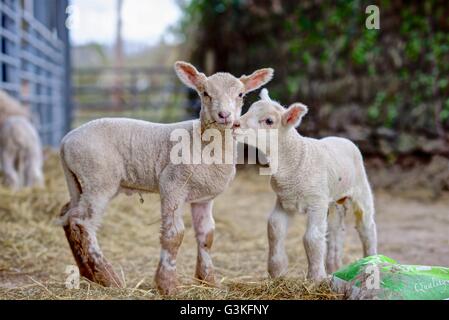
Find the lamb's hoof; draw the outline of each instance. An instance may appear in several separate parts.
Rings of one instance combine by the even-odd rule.
[[[308,274],[307,279],[311,280],[313,282],[318,285],[329,280],[328,276],[325,274]]]
[[[340,263],[329,263],[331,264],[327,264],[326,269],[326,270],[328,274],[332,274],[340,269],[342,264]]]
[[[124,285],[122,281],[115,271],[113,270],[112,265],[108,262],[103,260],[103,261],[92,264],[88,264],[80,266],[79,265],[80,275],[93,282],[105,287],[109,287],[124,288]]]
[[[281,259],[283,260],[279,261],[270,260],[268,266],[268,272],[270,276],[270,278],[275,279],[281,278],[285,276],[287,273],[288,269],[287,264],[288,264],[287,259]]]
[[[93,281],[103,286],[108,287],[124,288],[124,284],[120,278],[114,270],[113,271],[112,265],[103,258],[103,261],[95,265],[92,271],[93,277]]]
[[[268,272],[271,279],[279,279],[284,278],[287,273],[287,269],[271,268],[269,268]]]
[[[66,222],[65,220],[63,226],[73,254],[79,269],[81,275],[91,281],[106,287],[115,287],[120,288],[124,287],[121,278],[117,275],[112,266],[100,252],[91,249],[93,248],[92,241],[84,226],[77,223],[75,219],[69,217]],[[62,209],[61,214],[71,214],[67,212],[68,207],[64,206]]]
[[[160,295],[165,296],[171,296],[175,295],[179,293],[178,283],[176,282],[172,283],[167,283],[161,284],[163,283],[157,283],[157,289]]]
[[[164,271],[159,269],[156,275],[155,280],[156,286],[158,291],[160,295],[167,296],[176,295],[179,291],[179,287],[178,289],[179,284],[176,276],[176,272],[174,271]]]
[[[202,284],[211,287],[217,288],[221,288],[222,286],[222,284],[217,280],[216,279],[214,273],[210,273],[206,275],[201,275],[197,273],[194,278]]]

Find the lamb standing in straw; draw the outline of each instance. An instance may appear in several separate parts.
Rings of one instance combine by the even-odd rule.
[[[284,243],[290,218],[298,212],[307,214],[307,228],[303,239],[308,261],[308,278],[318,281],[326,278],[325,262],[326,248],[326,233],[328,233],[327,269],[329,273],[340,267],[343,242],[343,219],[337,208],[337,204],[343,204],[346,209],[353,209],[356,217],[356,227],[362,242],[365,256],[375,255],[377,243],[373,198],[360,151],[351,141],[342,138],[330,137],[318,140],[301,136],[296,130],[308,109],[303,104],[295,103],[286,110],[278,103],[271,100],[266,89],[261,92],[261,100],[253,104],[247,113],[241,117],[239,122],[235,124],[235,134],[239,140],[246,136],[256,135],[256,129],[278,130],[278,170],[272,174],[271,185],[277,196],[277,202],[270,216],[268,225],[269,251],[268,269],[272,277],[283,276],[287,270],[288,260],[285,251]],[[272,156],[268,147],[268,159]],[[256,137],[248,141],[256,141]]]
[[[15,190],[25,187],[42,187],[44,183],[42,168],[43,164],[43,159],[41,143],[38,134],[36,130],[29,120],[30,116],[27,110],[17,101],[10,96],[5,92],[0,90],[0,161],[4,176],[4,181],[5,185]]]
[[[191,136],[195,127],[200,126],[203,133],[206,128],[217,129],[225,138],[225,130],[231,128],[234,122],[240,115],[244,95],[256,89],[272,79],[273,69],[261,69],[248,76],[237,78],[228,73],[217,73],[209,77],[199,72],[190,64],[183,62],[176,62],[175,71],[183,83],[197,91],[201,98],[202,106],[199,120],[170,124],[160,124],[128,119],[102,119],[90,122],[68,134],[63,140],[61,148],[61,158],[69,189],[71,200],[61,211],[65,232],[81,274],[91,280],[106,286],[122,286],[121,281],[103,255],[97,242],[96,232],[107,205],[118,193],[143,192],[159,193],[161,197],[161,255],[155,278],[158,290],[163,294],[173,294],[177,288],[176,265],[176,256],[184,235],[183,212],[184,203],[191,203],[193,225],[198,245],[198,254],[196,270],[196,278],[209,283],[215,283],[213,266],[210,254],[213,239],[214,223],[212,212],[213,199],[227,188],[235,174],[235,164],[172,164],[170,154],[175,143],[169,137],[175,129],[185,129]],[[223,153],[235,150],[235,141],[231,139],[223,142]]]

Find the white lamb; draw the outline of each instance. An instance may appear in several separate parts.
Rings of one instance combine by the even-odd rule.
[[[12,116],[5,119],[0,129],[0,159],[2,166],[4,177],[4,184],[14,190],[27,187],[43,187],[44,183],[42,167],[43,167],[43,160],[42,149],[39,137],[37,131],[27,118],[19,116]]]
[[[143,192],[159,193],[161,197],[161,255],[155,278],[158,290],[163,294],[171,294],[176,292],[177,283],[176,272],[176,257],[183,238],[184,228],[182,213],[183,203],[191,203],[192,218],[198,246],[198,254],[196,270],[196,278],[214,284],[215,280],[210,251],[213,239],[214,223],[212,212],[213,199],[227,188],[235,174],[235,164],[177,164],[173,164],[170,159],[170,152],[175,143],[170,140],[170,134],[176,129],[185,129],[192,135],[195,126],[200,126],[202,131],[208,128],[218,129],[225,138],[224,131],[232,127],[234,121],[240,116],[244,95],[256,89],[272,79],[273,69],[261,69],[248,76],[237,78],[228,73],[217,73],[209,77],[199,72],[190,64],[178,61],[175,65],[175,71],[183,83],[197,91],[201,98],[202,106],[199,120],[195,120],[171,124],[160,124],[128,119],[103,119],[92,121],[71,132],[63,139],[61,149],[61,158],[70,194],[71,200],[62,210],[61,214],[65,232],[81,274],[91,280],[106,286],[122,286],[122,282],[103,255],[97,242],[96,232],[107,205],[118,193]],[[223,154],[234,150],[236,142],[232,139],[223,142]]]
[[[42,169],[43,163],[42,149],[38,133],[30,121],[30,113],[19,102],[4,91],[0,90],[0,162],[4,177],[4,184],[14,190],[26,187],[42,187],[44,182]]]
[[[256,129],[278,130],[278,170],[272,174],[271,185],[277,196],[277,203],[269,218],[268,227],[269,249],[268,270],[271,277],[278,277],[287,273],[288,261],[284,245],[289,219],[298,212],[307,214],[307,227],[303,240],[308,260],[308,278],[318,282],[326,278],[325,260],[326,250],[326,236],[328,232],[327,269],[329,273],[340,267],[343,242],[343,217],[336,204],[343,204],[346,210],[353,209],[356,217],[356,227],[362,242],[365,256],[376,254],[377,241],[373,199],[360,151],[351,141],[342,138],[330,137],[318,140],[301,136],[296,130],[308,109],[304,104],[294,103],[286,110],[278,103],[271,100],[266,89],[261,92],[261,100],[254,103],[246,114],[241,117],[239,123],[235,123],[235,134],[239,140],[246,136],[254,136],[248,141],[256,141]],[[267,151],[268,160],[272,156],[269,145]]]

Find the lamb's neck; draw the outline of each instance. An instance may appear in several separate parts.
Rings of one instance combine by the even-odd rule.
[[[224,164],[230,164],[227,160],[232,159],[233,163],[232,164],[235,164],[237,159],[237,144],[231,133],[231,129],[226,129],[222,127],[217,125],[217,123],[210,120],[206,118],[201,111],[200,115],[201,137],[205,132],[205,131],[209,129],[213,129],[217,130],[220,134],[222,150],[222,159]],[[208,144],[212,141],[206,142],[208,141],[202,143],[203,147]],[[215,140],[215,134],[213,138]]]
[[[284,175],[288,172],[294,171],[296,172],[303,162],[306,155],[307,145],[304,137],[303,137],[293,128],[288,131],[284,133],[280,133],[278,140],[278,170],[272,174],[274,178]]]

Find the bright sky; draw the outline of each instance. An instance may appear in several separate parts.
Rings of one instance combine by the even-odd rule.
[[[180,10],[174,0],[124,0],[122,15],[123,19],[123,34],[125,41],[135,42],[148,45],[156,43],[164,33],[169,26],[174,24],[180,18],[181,14]],[[114,43],[115,34],[116,0],[71,0],[71,4],[74,8],[71,20],[71,36],[74,43],[79,44],[94,41],[106,44]]]

